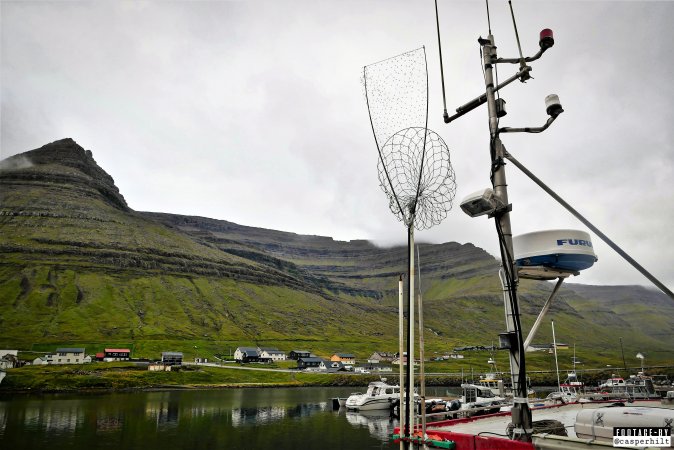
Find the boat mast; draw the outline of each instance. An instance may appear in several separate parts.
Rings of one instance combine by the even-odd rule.
[[[551,320],[552,331],[553,341],[553,347],[555,360],[556,370],[558,385],[558,389],[561,394],[561,385],[559,371],[557,352],[557,348],[555,334],[554,324],[554,320]]]
[[[510,3],[519,52],[519,58],[498,58],[495,41],[489,22],[489,34],[486,39],[480,37],[478,41],[482,49],[485,87],[485,93],[456,109],[456,114],[449,116],[445,107],[443,116],[445,123],[449,123],[487,102],[489,123],[492,189],[485,190],[482,196],[468,199],[461,204],[462,209],[472,217],[488,214],[495,219],[502,264],[507,332],[500,335],[500,347],[509,349],[511,373],[514,395],[514,405],[512,409],[513,434],[515,439],[528,441],[532,432],[531,413],[527,399],[526,372],[525,356],[517,292],[518,276],[514,256],[510,215],[511,205],[509,204],[505,169],[506,150],[500,139],[500,132],[528,132],[539,133],[547,129],[563,110],[556,95],[551,95],[546,98],[546,109],[550,117],[543,127],[515,129],[499,128],[499,118],[506,114],[504,100],[496,98],[495,93],[517,79],[524,82],[531,78],[530,73],[532,69],[527,63],[539,59],[545,51],[554,45],[552,30],[547,29],[541,30],[539,43],[540,49],[533,57],[523,57],[511,4]],[[519,64],[518,71],[503,82],[495,85],[494,76],[494,66],[498,63]],[[438,26],[438,43],[440,48],[439,24],[436,0],[436,22]],[[444,76],[441,72],[442,81],[444,91]],[[489,13],[487,9],[487,17],[489,21]]]

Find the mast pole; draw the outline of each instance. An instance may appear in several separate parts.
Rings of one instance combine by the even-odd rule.
[[[502,262],[506,276],[506,282],[510,297],[510,301],[506,301],[506,322],[509,339],[511,375],[515,397],[512,412],[515,439],[524,440],[529,440],[532,431],[531,422],[531,412],[527,400],[527,393],[526,380],[520,376],[525,365],[525,359],[521,329],[519,325],[519,308],[517,294],[517,269],[514,258],[511,223],[508,208],[494,216],[497,222],[502,258]],[[492,182],[495,196],[500,199],[503,205],[509,205],[504,159],[506,151],[499,137],[497,108],[495,96],[493,67],[497,59],[496,47],[494,37],[490,33],[487,39],[479,39],[480,43],[483,47],[483,58],[485,73],[486,94],[489,119],[490,141],[490,151],[493,175]]]
[[[407,329],[407,370],[405,423],[405,436],[410,438],[414,431],[414,406],[413,402],[414,390],[414,297],[414,214],[412,214],[408,228],[408,306]]]
[[[561,395],[561,385],[559,373],[558,358],[557,353],[557,349],[555,333],[554,324],[554,320],[551,320],[552,331],[553,341],[553,345],[555,360],[557,377],[558,385],[558,389]]]
[[[405,410],[404,387],[405,383],[403,358],[404,352],[404,295],[403,276],[401,273],[399,280],[399,359],[398,357],[399,367],[399,416],[401,419],[405,417]]]

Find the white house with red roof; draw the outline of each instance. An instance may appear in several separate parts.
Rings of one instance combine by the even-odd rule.
[[[103,361],[107,362],[118,361],[122,361],[129,360],[131,351],[129,349],[105,348],[103,354]]]

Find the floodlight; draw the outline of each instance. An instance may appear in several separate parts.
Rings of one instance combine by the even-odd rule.
[[[471,217],[476,217],[487,214],[491,214],[505,206],[501,200],[496,196],[491,188],[487,188],[473,193],[463,199],[460,205],[461,209],[468,215]]]

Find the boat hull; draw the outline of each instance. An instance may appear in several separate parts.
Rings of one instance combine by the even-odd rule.
[[[347,409],[351,410],[360,411],[385,410],[390,410],[392,407],[393,399],[389,398],[373,398],[371,399],[367,399],[355,401],[351,401],[351,403],[348,399],[345,405]]]

